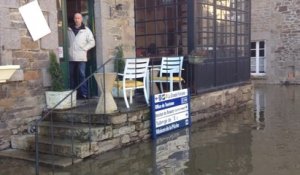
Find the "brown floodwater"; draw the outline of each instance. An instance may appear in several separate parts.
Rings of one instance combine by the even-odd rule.
[[[276,86],[260,86],[256,87],[253,96],[253,103],[248,106],[211,120],[195,123],[189,128],[182,129],[162,136],[155,141],[149,141],[145,143],[136,144],[125,148],[113,151],[89,158],[80,163],[74,165],[63,169],[54,169],[50,167],[41,167],[41,174],[70,175],[150,175],[262,175],[296,175],[300,174],[300,86]],[[0,158],[0,175],[17,175],[22,174],[27,175],[34,174],[34,164],[29,162],[10,159],[6,159]]]

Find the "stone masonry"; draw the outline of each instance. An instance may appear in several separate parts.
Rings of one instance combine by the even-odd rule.
[[[1,0],[0,3],[0,37],[0,65],[13,64],[20,65],[21,69],[17,71],[9,82],[0,84],[0,150],[10,147],[10,141],[11,137],[27,133],[27,130],[31,121],[38,118],[41,114],[45,104],[44,93],[45,88],[43,85],[44,81],[43,77],[45,76],[42,72],[46,72],[49,62],[48,56],[49,50],[54,50],[58,47],[57,24],[57,17],[56,4],[48,0],[38,0],[44,15],[52,31],[50,34],[35,42],[33,41],[27,28],[19,12],[18,8],[26,3],[31,1],[21,0]]]
[[[124,57],[128,58],[129,57],[135,57],[135,36],[134,5],[134,1],[130,0],[118,0],[116,5],[115,1],[107,0],[95,0],[95,6],[96,36],[98,39],[97,41],[96,39],[97,55],[99,58],[103,58],[102,60],[98,60],[97,64],[100,65],[104,62],[110,58],[114,57],[113,53],[116,46],[122,46],[124,53]],[[113,67],[111,63],[110,66],[106,71],[113,71]],[[116,8],[118,4],[121,8]]]
[[[55,139],[54,142],[54,154],[65,156],[69,156],[72,155],[70,138],[73,137],[74,141],[74,156],[80,158],[84,158],[95,154],[99,154],[110,150],[128,146],[128,145],[147,140],[151,137],[151,122],[150,117],[151,115],[149,109],[145,108],[144,110],[134,111],[122,114],[118,113],[105,116],[93,116],[89,119],[87,114],[80,114],[76,115],[57,112],[53,117],[54,124],[53,133]],[[192,123],[202,120],[215,119],[231,112],[239,108],[248,107],[252,105],[253,88],[251,84],[246,84],[248,85],[239,86],[226,89],[215,92],[208,93],[192,97],[191,101]],[[50,122],[43,122],[39,128],[40,134],[39,151],[45,153],[51,153],[50,145]],[[14,145],[15,143],[16,148],[28,150],[33,150],[34,137],[32,134],[31,140],[27,140],[27,143],[20,143],[26,140],[21,138],[15,140]],[[91,132],[91,145],[89,145],[89,129],[87,124],[90,119],[93,124],[105,123],[105,125],[100,126],[92,125]],[[72,122],[72,120],[77,127],[72,130],[68,127],[60,127],[63,121],[65,126],[69,126],[64,122]]]
[[[40,116],[45,106],[45,100],[44,93],[47,88],[43,86],[50,84],[47,78],[47,68],[49,64],[49,50],[57,50],[58,46],[57,15],[56,4],[54,0],[38,0],[52,33],[35,42],[33,41],[17,8],[32,0],[0,0],[0,65],[11,64],[16,64],[21,66],[21,68],[8,83],[0,84],[0,150],[11,147],[11,138],[18,138],[23,139],[23,135],[27,134],[31,122]],[[114,47],[122,45],[124,50],[124,57],[130,57],[135,56],[135,50],[134,7],[133,0],[117,0],[118,4],[110,0],[94,0],[95,15],[97,62],[100,65],[109,58],[113,56]],[[214,116],[228,111],[242,104],[248,103],[251,99],[252,95],[252,85],[246,85],[201,95],[202,96],[192,98],[192,110],[195,114],[193,120],[194,121]],[[97,143],[100,149],[94,150],[97,154],[120,146],[117,145],[127,145],[150,137],[150,125],[149,118],[141,120],[140,115],[126,116],[126,121],[121,117],[114,122],[114,128],[112,128],[112,139]],[[284,14],[284,5],[289,9],[293,6],[298,7],[299,3],[290,5],[287,0],[287,4],[279,5],[276,13],[280,14]],[[275,82],[275,77],[280,77],[284,78],[284,73],[272,76]],[[274,66],[278,66],[275,59],[279,59],[278,55],[274,59]],[[286,63],[281,66],[296,65],[298,64]],[[269,4],[273,4],[276,8],[276,3],[270,0]],[[298,49],[295,48],[294,53],[296,56]],[[293,35],[298,36],[296,29]],[[252,35],[258,39],[262,39],[258,36]],[[285,26],[286,24],[282,21],[281,25]],[[293,25],[289,27],[294,31]],[[253,28],[259,28],[254,25]],[[281,36],[283,41],[285,37]],[[293,18],[290,20],[297,20]],[[273,38],[277,37],[269,36]]]
[[[265,41],[266,45],[266,76],[265,82],[274,84],[283,83],[300,84],[300,19],[300,0],[252,0],[251,35],[251,41]]]

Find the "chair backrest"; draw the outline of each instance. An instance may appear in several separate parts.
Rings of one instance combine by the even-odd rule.
[[[126,59],[126,60],[124,72],[124,79],[129,79],[142,78],[146,77],[146,76],[148,69],[149,62],[149,58],[130,58]]]
[[[178,56],[180,57],[162,57],[160,72],[160,76],[162,76],[162,74],[167,74],[174,73],[179,75],[177,76],[181,76],[181,72],[183,64],[183,56]]]

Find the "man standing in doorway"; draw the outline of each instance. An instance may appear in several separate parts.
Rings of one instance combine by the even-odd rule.
[[[69,50],[69,58],[70,80],[70,88],[73,89],[85,79],[85,73],[87,58],[87,51],[94,47],[95,45],[95,41],[93,35],[91,31],[88,27],[83,24],[83,18],[81,14],[79,13],[75,13],[74,16],[74,25],[73,25],[68,28]],[[87,82],[86,82],[81,85],[79,89],[78,96],[80,98],[84,98],[84,99],[88,98],[88,87]]]

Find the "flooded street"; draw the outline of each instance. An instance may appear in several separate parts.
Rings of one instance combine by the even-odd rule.
[[[90,158],[73,166],[63,169],[41,168],[41,174],[70,175],[143,175],[149,174],[160,175],[233,175],[300,175],[300,86],[261,86],[255,88],[253,105],[238,110],[213,120],[203,122],[193,123],[191,128],[183,129],[160,137],[155,141],[133,145],[123,149],[113,151]],[[34,174],[34,164],[27,162],[0,158],[0,175]]]

